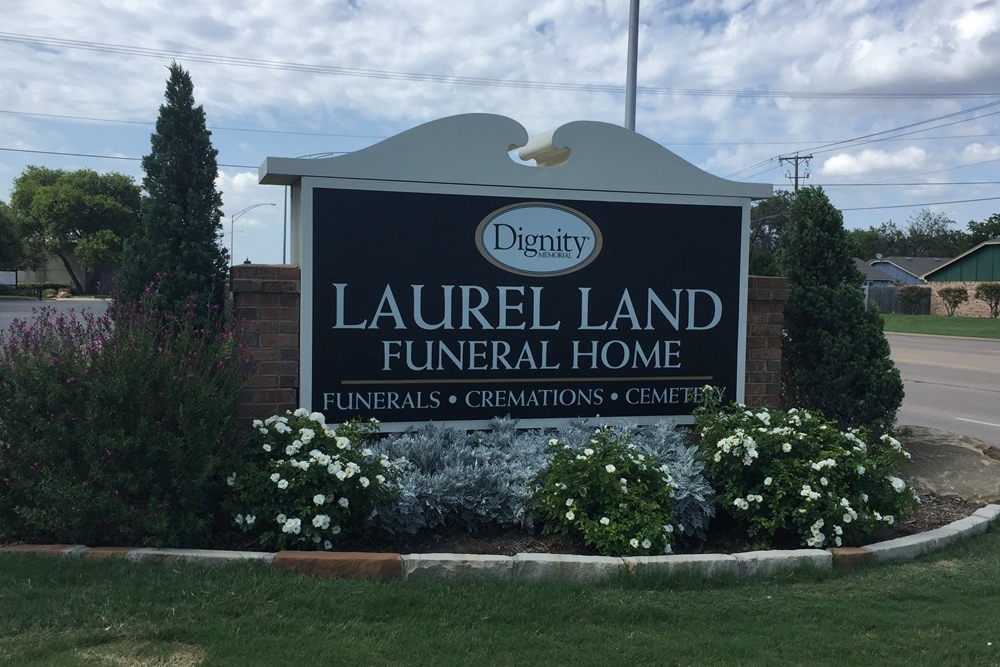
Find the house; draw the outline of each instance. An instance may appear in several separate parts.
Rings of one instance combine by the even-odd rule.
[[[931,314],[946,314],[943,302],[937,294],[938,290],[947,287],[965,287],[969,296],[969,301],[957,308],[955,315],[974,317],[989,317],[987,304],[974,298],[975,287],[982,282],[1000,282],[1000,239],[993,239],[983,242],[959,256],[943,264],[928,271],[921,276],[933,288]]]
[[[893,281],[902,284],[924,284],[923,275],[937,268],[950,261],[950,258],[923,257],[881,257],[870,262],[871,265],[891,277]]]
[[[860,259],[854,258],[855,266],[864,276],[863,286],[866,306],[873,302],[877,304],[881,313],[904,313],[903,305],[896,296],[897,285],[895,279],[873,266]]]
[[[858,258],[854,258],[855,266],[865,276],[863,284],[866,289],[871,286],[880,284],[893,285],[895,281],[894,279],[879,269]]]

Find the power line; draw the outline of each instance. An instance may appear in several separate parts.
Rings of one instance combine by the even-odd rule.
[[[840,211],[853,211],[874,210],[891,209],[906,208],[923,207],[948,204],[965,203],[989,201],[1000,200],[1000,197],[988,197],[984,198],[930,202],[915,204],[891,205],[863,207],[841,208]]]
[[[183,58],[191,61],[232,66],[331,75],[463,85],[612,93],[625,94],[624,86],[474,77],[319,65],[225,56],[212,54],[131,46],[79,40],[73,40],[15,33],[0,32],[0,41],[54,48],[74,49],[120,55],[160,58]],[[639,92],[649,95],[677,95],[723,97],[814,99],[950,99],[999,97],[1000,93],[948,93],[793,91],[691,89],[658,87],[638,87]]]

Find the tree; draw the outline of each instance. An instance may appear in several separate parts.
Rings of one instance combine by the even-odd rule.
[[[137,229],[141,194],[131,177],[117,173],[100,173],[87,169],[73,171],[55,170],[29,165],[14,182],[11,199],[16,228],[21,240],[24,263],[34,267],[40,266],[50,254],[59,257],[78,292],[85,292],[85,285],[69,260],[81,246],[86,248],[94,234],[103,239],[103,243],[120,249],[124,239]],[[86,268],[115,268],[117,258],[113,253],[85,254],[81,259]]]
[[[797,193],[789,213],[789,225],[784,235],[782,256],[786,275],[789,279],[789,296],[784,310],[785,332],[782,371],[784,402],[789,406],[819,410],[845,427],[866,427],[874,431],[886,432],[894,425],[896,412],[903,400],[903,384],[898,370],[892,362],[880,315],[876,309],[865,308],[861,274],[854,266],[841,214],[830,202],[821,188],[804,188]]]
[[[970,221],[967,226],[968,230],[966,246],[963,251],[976,246],[985,241],[995,239],[1000,239],[1000,214],[994,214],[984,221]]]
[[[919,213],[913,215],[909,218],[905,241],[905,252],[900,254],[915,257],[954,257],[959,253],[963,243],[963,235],[960,231],[949,228],[956,223],[940,213],[935,214],[926,209],[922,209]]]
[[[944,303],[948,316],[954,316],[958,306],[968,301],[969,297],[967,288],[959,286],[940,288],[937,293]]]
[[[848,232],[849,251],[852,256],[868,261],[875,259],[880,255],[887,256],[906,255],[902,250],[904,233],[890,220],[877,227],[871,227],[867,229],[853,229]]]
[[[1000,283],[994,282],[989,283],[982,283],[978,284],[975,290],[975,298],[983,301],[987,303],[989,309],[990,317],[996,319],[1000,313]]]
[[[922,285],[904,285],[897,288],[896,295],[902,304],[903,308],[905,314],[918,314],[921,305],[925,303],[929,303],[931,291],[930,287]]]
[[[177,63],[170,63],[165,95],[166,103],[160,106],[155,132],[151,137],[151,152],[143,158],[142,165],[145,172],[141,231],[126,244],[118,290],[123,298],[137,298],[155,279],[160,306],[166,311],[180,313],[193,299],[200,306],[220,311],[224,303],[224,291],[228,276],[228,253],[216,241],[221,232],[221,195],[214,186],[217,173],[217,151],[212,146],[203,108],[195,105],[192,82],[189,74]]]
[[[0,270],[14,269],[22,263],[22,249],[19,235],[15,227],[13,213],[10,207],[4,202],[0,201]]]
[[[788,191],[779,191],[770,198],[753,204],[750,214],[750,243],[749,274],[771,276],[780,274],[780,268],[777,259],[781,236],[788,222],[788,213],[794,194]]]

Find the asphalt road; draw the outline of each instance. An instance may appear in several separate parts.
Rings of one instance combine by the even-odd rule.
[[[974,437],[1000,449],[1000,340],[890,334],[886,334],[892,350],[891,355],[904,380],[905,396],[902,408],[898,414],[898,424],[923,426]]]
[[[108,302],[102,299],[86,298],[69,298],[67,299],[26,300],[14,299],[0,299],[0,332],[6,332],[14,319],[25,320],[33,319],[36,315],[31,311],[43,307],[54,308],[56,312],[68,315],[71,311],[78,315],[85,311],[90,311],[99,316],[106,313]]]

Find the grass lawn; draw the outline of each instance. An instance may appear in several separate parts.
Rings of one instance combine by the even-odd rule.
[[[923,334],[988,338],[1000,338],[1000,319],[915,315],[883,314],[885,332]]]
[[[994,530],[928,558],[899,564],[876,566],[845,574],[799,573],[770,580],[629,578],[601,585],[414,582],[386,584],[316,580],[249,565],[160,567],[155,565],[0,554],[0,663],[23,665],[300,665],[775,665],[1000,665],[1000,531]]]

